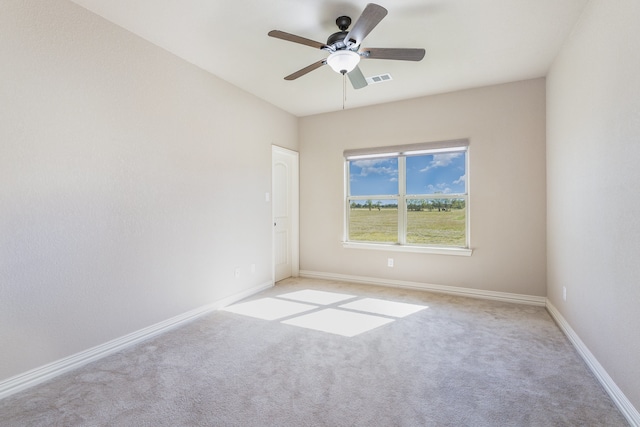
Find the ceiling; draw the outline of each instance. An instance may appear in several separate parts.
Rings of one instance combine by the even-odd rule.
[[[285,81],[284,77],[327,56],[326,51],[266,36],[270,30],[276,29],[324,43],[329,35],[339,30],[334,21],[341,15],[351,16],[354,24],[368,2],[363,0],[268,0],[71,0],[91,11],[250,93],[299,117],[343,109],[343,77],[326,65],[293,81]],[[362,47],[405,47],[426,49],[426,57],[420,62],[363,59],[359,66],[366,77],[388,73],[393,80],[354,90],[347,81],[345,108],[353,108],[463,89],[545,76],[555,56],[570,33],[588,0],[375,0],[388,10],[388,14],[363,42]]]

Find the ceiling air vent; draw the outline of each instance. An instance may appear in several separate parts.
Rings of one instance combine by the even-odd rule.
[[[392,80],[392,77],[387,73],[385,74],[377,75],[375,76],[367,77],[366,80],[368,84],[373,84],[386,82]]]

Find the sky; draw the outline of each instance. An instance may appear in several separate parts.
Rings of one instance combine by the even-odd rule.
[[[447,153],[406,157],[407,195],[418,194],[434,194],[438,193],[451,194],[464,193],[466,180],[465,163],[465,152]],[[350,162],[350,195],[356,196],[377,195],[398,195],[398,158],[383,158],[379,159],[355,160]]]

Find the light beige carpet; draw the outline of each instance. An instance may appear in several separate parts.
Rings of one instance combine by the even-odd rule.
[[[273,288],[225,310],[211,313],[187,325],[0,401],[0,426],[623,426],[627,423],[544,308],[442,295],[433,293],[305,279],[287,279]]]

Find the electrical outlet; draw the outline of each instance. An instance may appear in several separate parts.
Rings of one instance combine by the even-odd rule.
[[[240,276],[240,268],[238,267],[237,266],[234,270],[234,276],[235,278],[239,278]]]
[[[388,267],[394,267],[394,259],[392,258],[388,258],[388,264],[387,262]]]
[[[566,288],[567,287],[563,286],[563,293],[562,298],[563,296],[563,301],[567,302],[566,301],[567,296],[566,293]]]

